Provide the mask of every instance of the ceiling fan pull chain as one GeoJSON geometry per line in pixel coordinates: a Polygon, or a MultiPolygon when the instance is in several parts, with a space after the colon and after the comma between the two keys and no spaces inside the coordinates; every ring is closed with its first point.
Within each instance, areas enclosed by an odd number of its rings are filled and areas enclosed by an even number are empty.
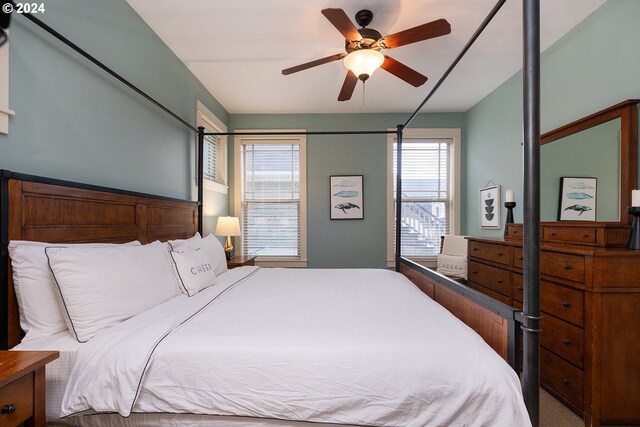
{"type": "Polygon", "coordinates": [[[365,103],[365,81],[363,81],[363,85],[362,98],[362,104],[364,107],[365,103]]]}

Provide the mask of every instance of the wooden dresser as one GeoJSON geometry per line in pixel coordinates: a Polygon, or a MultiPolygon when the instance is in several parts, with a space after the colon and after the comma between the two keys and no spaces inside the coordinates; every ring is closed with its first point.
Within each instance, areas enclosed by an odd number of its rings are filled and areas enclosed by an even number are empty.
{"type": "MultiPolygon", "coordinates": [[[[640,425],[640,252],[625,249],[630,229],[617,223],[542,223],[540,256],[542,329],[541,342],[541,380],[544,387],[579,414],[583,415],[587,426],[605,424],[640,425]]],[[[469,238],[468,286],[514,307],[521,308],[523,299],[523,269],[522,229],[521,224],[509,225],[508,239],[504,240],[469,238]]]]}

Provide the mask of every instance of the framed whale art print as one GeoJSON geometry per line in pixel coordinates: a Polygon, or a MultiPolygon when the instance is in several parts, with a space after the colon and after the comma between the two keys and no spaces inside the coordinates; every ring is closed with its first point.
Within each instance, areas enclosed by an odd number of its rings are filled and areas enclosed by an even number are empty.
{"type": "Polygon", "coordinates": [[[363,175],[340,175],[338,176],[330,176],[330,220],[357,219],[364,219],[363,192],[363,175]]]}
{"type": "Polygon", "coordinates": [[[558,218],[561,221],[596,221],[596,200],[597,178],[593,177],[561,177],[560,188],[560,196],[558,218]]]}
{"type": "Polygon", "coordinates": [[[481,228],[492,229],[500,229],[500,214],[501,210],[500,201],[500,185],[493,185],[480,189],[480,224],[481,228]]]}

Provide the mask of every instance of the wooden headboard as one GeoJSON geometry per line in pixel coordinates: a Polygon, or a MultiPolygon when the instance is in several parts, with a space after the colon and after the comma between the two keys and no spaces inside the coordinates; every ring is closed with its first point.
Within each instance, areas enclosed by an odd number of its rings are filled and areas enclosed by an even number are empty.
{"type": "Polygon", "coordinates": [[[0,349],[12,348],[20,342],[22,334],[7,247],[10,240],[25,240],[60,243],[105,242],[122,243],[138,239],[143,244],[157,240],[165,240],[191,237],[198,229],[197,203],[157,196],[13,173],[0,170],[0,281],[0,349]]]}

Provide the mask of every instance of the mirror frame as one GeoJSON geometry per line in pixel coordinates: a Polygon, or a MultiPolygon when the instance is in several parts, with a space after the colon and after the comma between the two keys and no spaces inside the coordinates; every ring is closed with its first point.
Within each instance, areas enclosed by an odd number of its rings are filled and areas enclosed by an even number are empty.
{"type": "Polygon", "coordinates": [[[617,118],[621,118],[620,157],[620,218],[618,222],[606,222],[610,223],[631,224],[633,217],[627,213],[627,208],[631,206],[631,191],[637,187],[638,161],[638,116],[637,105],[640,101],[639,99],[630,99],[585,117],[541,135],[540,140],[540,146],[617,118]]]}

